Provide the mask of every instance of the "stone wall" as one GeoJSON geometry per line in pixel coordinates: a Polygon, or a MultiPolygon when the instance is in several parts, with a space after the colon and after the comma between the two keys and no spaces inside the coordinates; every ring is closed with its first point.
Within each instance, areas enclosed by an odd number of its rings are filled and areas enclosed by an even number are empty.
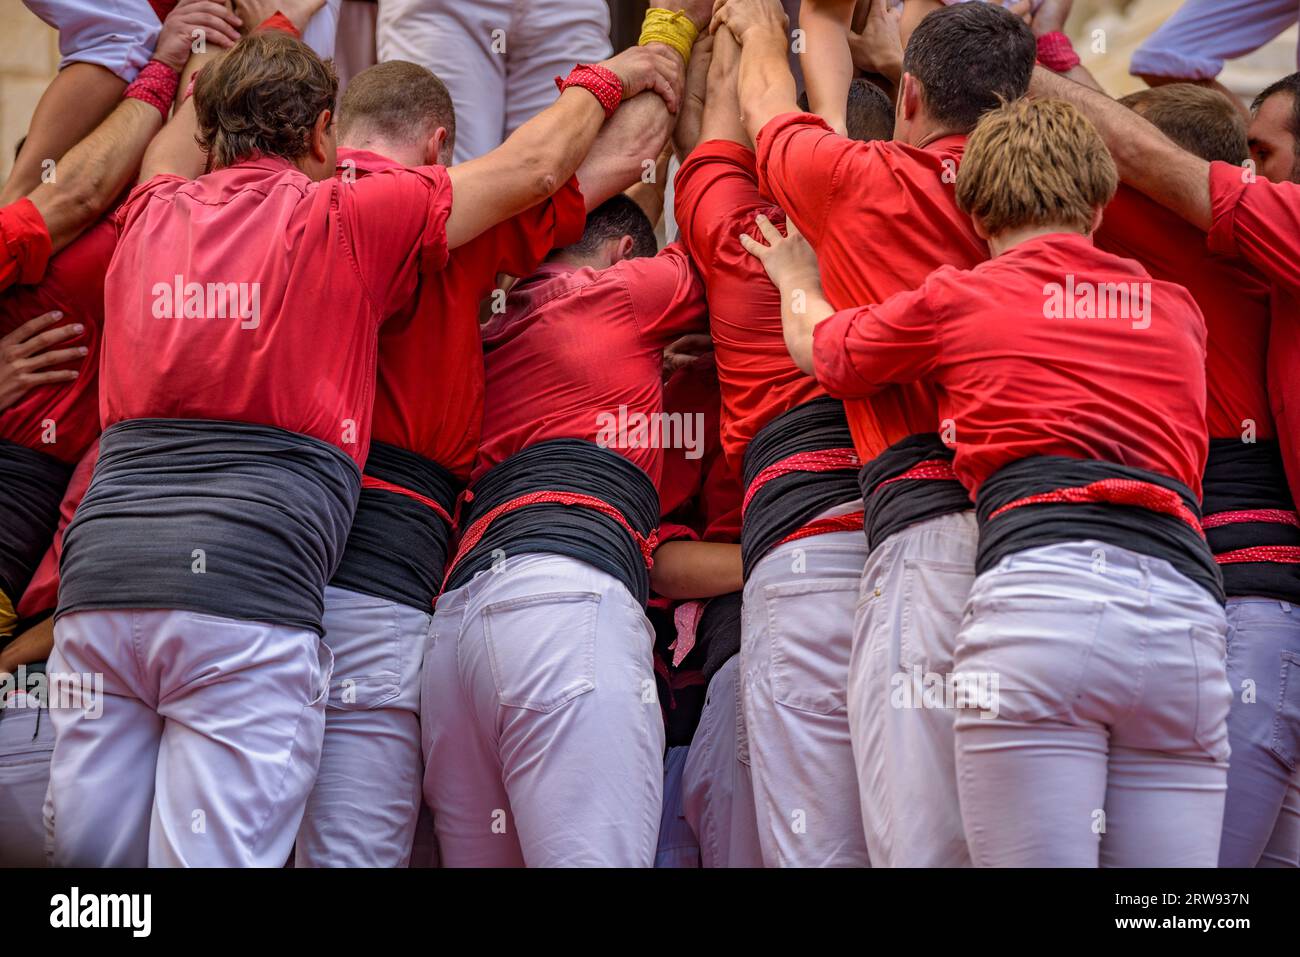
{"type": "Polygon", "coordinates": [[[0,0],[0,178],[7,177],[17,143],[26,133],[29,120],[44,89],[57,70],[59,60],[56,34],[26,9],[20,0],[0,0]]]}

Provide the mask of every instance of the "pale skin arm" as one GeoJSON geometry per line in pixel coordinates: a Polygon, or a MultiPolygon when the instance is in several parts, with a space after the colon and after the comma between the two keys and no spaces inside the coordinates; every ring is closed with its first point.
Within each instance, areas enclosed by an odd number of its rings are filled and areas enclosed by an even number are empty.
{"type": "Polygon", "coordinates": [[[804,32],[806,46],[800,54],[800,61],[811,111],[822,117],[837,134],[846,135],[848,91],[854,76],[854,64],[849,43],[856,0],[802,0],[799,16],[799,26],[804,32]]]}
{"type": "MultiPolygon", "coordinates": [[[[672,156],[672,145],[666,141],[654,166],[652,177],[647,181],[644,177],[624,191],[643,211],[653,226],[657,227],[663,215],[667,180],[667,170],[669,161],[672,156]]],[[[588,204],[588,211],[594,207],[588,204]]]]}
{"type": "MultiPolygon", "coordinates": [[[[465,244],[490,227],[536,205],[554,194],[577,170],[589,152],[606,119],[598,99],[584,89],[570,88],[560,95],[554,104],[518,128],[502,145],[482,157],[449,168],[454,203],[447,224],[448,245],[452,248],[465,244]]],[[[681,68],[681,58],[657,44],[629,49],[603,63],[622,79],[625,99],[649,89],[664,98],[670,112],[676,112],[678,96],[675,88],[681,68]]]]}
{"type": "MultiPolygon", "coordinates": [[[[1062,32],[1072,9],[1073,0],[1044,0],[1038,9],[1033,15],[1029,25],[1036,38],[1054,32],[1062,32]]],[[[1075,82],[1102,93],[1105,92],[1090,71],[1080,63],[1061,75],[1075,82]]]]}
{"type": "MultiPolygon", "coordinates": [[[[43,183],[29,195],[44,219],[55,251],[63,248],[100,217],[130,182],[148,146],[163,125],[163,117],[156,108],[136,99],[123,99],[101,125],[68,152],[58,166],[56,183],[43,183]]],[[[154,58],[180,72],[189,58],[192,29],[205,29],[211,45],[230,44],[229,39],[212,25],[219,22],[234,27],[239,19],[214,0],[186,0],[166,19],[154,58]]]]}
{"type": "Polygon", "coordinates": [[[705,35],[696,43],[687,72],[682,106],[672,137],[674,151],[679,162],[683,162],[702,138],[701,130],[706,106],[706,99],[716,37],[705,35]]]}
{"type": "Polygon", "coordinates": [[[19,666],[47,660],[52,652],[54,641],[54,619],[51,615],[10,642],[0,653],[0,673],[14,674],[19,666]]]}
{"type": "Polygon", "coordinates": [[[1105,95],[1064,78],[1040,67],[1035,67],[1031,84],[1031,94],[1037,97],[1062,99],[1073,104],[1092,122],[1104,139],[1124,181],[1202,230],[1208,230],[1212,224],[1212,211],[1209,187],[1209,164],[1178,146],[1142,117],[1105,95]]]}
{"type": "Polygon", "coordinates": [[[677,540],[665,543],[656,550],[650,575],[652,589],[661,596],[675,600],[690,600],[711,598],[741,590],[743,586],[743,571],[740,546],[736,544],[677,540]]]}
{"type": "Polygon", "coordinates": [[[893,85],[895,92],[901,79],[903,50],[900,29],[900,14],[889,7],[888,0],[869,0],[865,7],[859,7],[860,16],[855,18],[855,28],[848,38],[854,64],[860,71],[881,74],[893,85]]]}
{"type": "Polygon", "coordinates": [[[744,126],[751,141],[757,141],[758,132],[774,117],[786,113],[799,111],[794,78],[790,71],[786,51],[785,16],[781,6],[773,0],[728,0],[717,8],[711,29],[715,34],[725,26],[742,46],[738,80],[738,93],[744,126]]]}
{"type": "Polygon", "coordinates": [[[738,88],[738,75],[742,49],[729,30],[721,30],[714,36],[714,52],[708,73],[707,94],[701,124],[700,140],[728,140],[748,147],[752,145],[742,121],[738,88]]]}
{"type": "Polygon", "coordinates": [[[785,343],[796,366],[809,375],[814,375],[813,337],[816,326],[833,315],[835,311],[826,298],[822,289],[818,262],[814,251],[792,222],[787,222],[787,235],[783,237],[775,225],[760,213],[755,219],[767,245],[742,233],[740,241],[746,250],[760,260],[773,283],[779,289],[782,305],[782,321],[785,343]]]}

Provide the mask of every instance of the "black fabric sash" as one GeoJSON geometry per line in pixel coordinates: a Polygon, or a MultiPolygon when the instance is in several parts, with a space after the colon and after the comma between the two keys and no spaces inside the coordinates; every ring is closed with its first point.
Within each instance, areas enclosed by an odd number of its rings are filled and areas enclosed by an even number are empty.
{"type": "MultiPolygon", "coordinates": [[[[1294,514],[1296,507],[1289,491],[1278,442],[1268,441],[1247,444],[1235,439],[1212,439],[1203,480],[1203,513],[1206,525],[1205,533],[1211,551],[1217,556],[1251,547],[1272,546],[1300,549],[1300,527],[1276,522],[1238,522],[1216,526],[1211,517],[1217,514],[1254,510],[1271,510],[1294,514]]],[[[1274,598],[1300,604],[1300,563],[1262,561],[1219,564],[1227,596],[1254,596],[1274,598]]]]}
{"type": "Polygon", "coordinates": [[[60,504],[74,468],[49,455],[6,440],[0,440],[0,587],[15,609],[52,540],[58,525],[60,504]]]}
{"type": "Polygon", "coordinates": [[[873,549],[891,535],[915,524],[945,515],[962,512],[973,507],[969,494],[958,481],[951,479],[910,479],[881,484],[902,475],[920,463],[937,460],[952,463],[954,450],[945,445],[937,432],[910,436],[894,444],[864,466],[858,476],[858,483],[864,502],[864,526],[869,549],[873,549]]]}
{"type": "Polygon", "coordinates": [[[696,646],[704,648],[704,662],[702,668],[706,680],[710,680],[724,664],[739,652],[741,641],[742,592],[732,592],[712,599],[706,605],[697,630],[696,646]]]}
{"type": "MultiPolygon", "coordinates": [[[[794,472],[772,479],[755,492],[745,511],[741,537],[743,574],[747,579],[756,565],[776,543],[830,509],[857,500],[859,493],[852,469],[822,472],[794,472]]],[[[746,450],[743,462],[744,487],[748,489],[763,470],[795,454],[838,448],[851,448],[853,444],[842,402],[828,397],[819,397],[787,411],[767,424],[754,436],[746,450]]]]}
{"type": "MultiPolygon", "coordinates": [[[[648,537],[659,527],[659,494],[645,472],[622,455],[581,439],[555,439],[525,448],[486,473],[470,489],[471,497],[460,518],[462,535],[490,510],[535,491],[562,491],[592,496],[615,508],[640,535],[648,537]]],[[[496,557],[540,553],[563,555],[583,561],[618,578],[643,606],[649,598],[649,575],[641,550],[625,529],[612,518],[588,507],[540,502],[498,515],[478,543],[457,562],[443,590],[452,590],[469,582],[474,575],[493,566],[496,557]]]]}
{"type": "MultiPolygon", "coordinates": [[[[408,496],[386,490],[363,487],[341,562],[330,583],[334,586],[404,604],[429,613],[441,584],[449,554],[451,527],[432,508],[408,496]]],[[[461,486],[449,470],[418,454],[387,443],[372,441],[365,468],[365,474],[418,494],[438,503],[451,516],[461,486]]]]}
{"type": "Polygon", "coordinates": [[[322,634],[323,591],[340,560],[358,498],[361,477],[355,463],[338,448],[311,437],[260,424],[199,420],[138,419],[117,423],[104,432],[91,485],[64,537],[58,615],[79,610],[142,608],[191,610],[222,617],[312,629],[322,634]]]}
{"type": "Polygon", "coordinates": [[[1023,505],[990,519],[993,511],[1027,496],[1087,485],[1107,479],[1128,479],[1173,490],[1192,514],[1199,517],[1199,506],[1190,490],[1173,478],[1113,463],[1056,456],[1034,456],[1006,465],[982,484],[976,503],[980,534],[976,565],[977,574],[991,569],[1005,556],[1031,548],[1065,542],[1096,540],[1167,561],[1223,603],[1223,581],[1206,541],[1183,519],[1140,507],[1107,503],[1054,503],[1023,505]]]}

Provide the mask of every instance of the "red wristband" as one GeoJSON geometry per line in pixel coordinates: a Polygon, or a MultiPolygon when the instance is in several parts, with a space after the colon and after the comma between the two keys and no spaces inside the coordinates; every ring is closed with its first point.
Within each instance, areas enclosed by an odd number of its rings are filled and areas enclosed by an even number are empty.
{"type": "Polygon", "coordinates": [[[156,60],[152,60],[141,69],[136,78],[126,89],[122,96],[139,100],[157,108],[166,122],[179,84],[180,74],[168,65],[156,60]]]}
{"type": "Polygon", "coordinates": [[[1044,67],[1058,73],[1065,73],[1079,65],[1081,61],[1074,49],[1071,41],[1065,33],[1057,31],[1041,35],[1037,39],[1037,59],[1044,67]]]}
{"type": "Polygon", "coordinates": [[[555,82],[561,93],[572,87],[582,88],[597,98],[609,119],[623,100],[623,89],[622,82],[612,70],[598,65],[577,64],[567,78],[556,77],[555,82]]]}
{"type": "Polygon", "coordinates": [[[282,13],[277,11],[258,26],[255,32],[266,30],[278,30],[287,33],[293,37],[301,39],[301,33],[293,23],[282,13]]]}

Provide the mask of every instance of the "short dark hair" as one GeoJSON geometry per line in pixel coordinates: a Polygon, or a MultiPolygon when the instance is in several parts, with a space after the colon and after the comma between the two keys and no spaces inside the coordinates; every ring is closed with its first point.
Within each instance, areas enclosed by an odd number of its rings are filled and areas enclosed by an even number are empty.
{"type": "Polygon", "coordinates": [[[1174,83],[1138,91],[1121,98],[1119,102],[1138,113],[1180,146],[1208,162],[1221,161],[1239,165],[1249,157],[1246,123],[1239,108],[1223,93],[1212,88],[1190,83],[1174,83]]]}
{"type": "Polygon", "coordinates": [[[970,132],[983,114],[1027,93],[1036,57],[1036,41],[1028,25],[996,3],[961,3],[929,12],[914,29],[904,54],[903,71],[922,83],[925,106],[934,119],[961,132],[970,132]]]}
{"type": "Polygon", "coordinates": [[[338,83],[332,64],[322,61],[305,43],[281,31],[258,31],[240,40],[226,55],[203,70],[196,81],[194,96],[200,146],[210,155],[214,167],[225,167],[260,154],[296,160],[309,152],[313,126],[322,112],[334,108],[338,83]]]}
{"type": "Polygon", "coordinates": [[[617,194],[588,213],[584,233],[579,241],[561,250],[555,250],[569,255],[584,256],[593,254],[604,241],[621,239],[624,235],[629,236],[633,239],[632,257],[647,257],[657,255],[658,243],[653,226],[645,213],[637,203],[624,194],[617,194]]]}
{"type": "Polygon", "coordinates": [[[1274,82],[1264,89],[1254,100],[1251,105],[1252,114],[1258,113],[1265,101],[1278,94],[1289,93],[1292,97],[1292,118],[1290,126],[1290,132],[1296,140],[1296,153],[1300,157],[1300,72],[1296,72],[1274,82]]]}
{"type": "Polygon", "coordinates": [[[846,131],[850,138],[864,142],[876,140],[889,140],[893,138],[895,116],[894,105],[881,89],[867,79],[859,78],[852,81],[849,91],[846,118],[846,131]]]}
{"type": "Polygon", "coordinates": [[[456,119],[453,102],[447,87],[434,73],[422,66],[407,61],[391,60],[368,68],[352,78],[342,96],[339,109],[339,132],[343,139],[356,133],[370,131],[386,139],[404,143],[412,142],[429,136],[440,126],[448,132],[448,149],[454,145],[456,119]]]}

